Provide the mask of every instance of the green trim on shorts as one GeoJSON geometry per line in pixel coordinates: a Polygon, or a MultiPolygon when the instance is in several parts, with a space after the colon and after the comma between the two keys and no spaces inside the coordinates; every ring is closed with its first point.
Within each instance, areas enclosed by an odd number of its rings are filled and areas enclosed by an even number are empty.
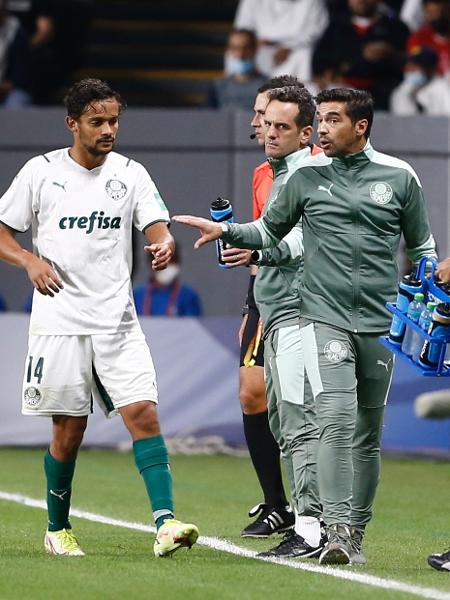
{"type": "Polygon", "coordinates": [[[114,405],[109,395],[101,382],[95,369],[94,365],[92,365],[92,371],[94,379],[96,385],[102,400],[105,406],[109,413],[114,411],[115,409],[114,405]]]}

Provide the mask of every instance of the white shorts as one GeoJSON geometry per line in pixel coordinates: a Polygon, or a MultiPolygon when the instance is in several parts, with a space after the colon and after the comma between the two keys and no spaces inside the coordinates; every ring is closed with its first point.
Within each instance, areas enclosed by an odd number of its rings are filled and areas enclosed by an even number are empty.
{"type": "Polygon", "coordinates": [[[46,416],[56,415],[85,416],[93,412],[93,399],[99,404],[107,416],[112,416],[122,407],[140,401],[151,401],[157,404],[157,391],[155,369],[144,335],[139,328],[131,331],[104,335],[59,336],[29,336],[29,348],[25,366],[22,399],[22,414],[46,416]]]}

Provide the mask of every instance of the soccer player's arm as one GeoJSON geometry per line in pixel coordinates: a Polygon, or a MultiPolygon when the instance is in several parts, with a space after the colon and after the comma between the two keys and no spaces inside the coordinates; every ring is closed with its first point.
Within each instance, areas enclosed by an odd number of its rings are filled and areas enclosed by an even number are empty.
{"type": "Polygon", "coordinates": [[[15,238],[17,231],[25,232],[31,224],[33,212],[32,204],[33,200],[32,185],[34,166],[43,157],[37,157],[27,163],[18,174],[6,192],[0,199],[0,259],[10,264],[24,269],[35,289],[42,294],[53,297],[63,286],[62,282],[51,265],[21,246],[15,238]]]}
{"type": "Polygon", "coordinates": [[[406,201],[402,214],[402,230],[406,244],[406,252],[413,264],[417,264],[423,256],[437,257],[435,240],[432,234],[425,200],[419,180],[415,177],[411,176],[407,186],[406,201]]]}
{"type": "Polygon", "coordinates": [[[303,201],[301,197],[301,175],[298,170],[281,189],[277,197],[271,204],[267,212],[258,220],[252,223],[242,224],[231,223],[221,224],[223,228],[222,238],[226,242],[238,247],[257,249],[275,247],[291,230],[300,220],[303,210],[303,201]]]}
{"type": "Polygon", "coordinates": [[[170,233],[167,224],[162,222],[157,222],[147,227],[144,232],[149,242],[149,245],[144,246],[144,251],[153,254],[153,259],[151,264],[153,270],[162,270],[167,267],[175,251],[175,241],[173,237],[170,233]]]}
{"type": "Polygon", "coordinates": [[[132,163],[136,171],[136,184],[135,203],[133,215],[133,222],[136,228],[142,231],[146,237],[149,243],[144,246],[144,251],[153,255],[151,266],[153,270],[162,270],[167,267],[173,255],[175,248],[175,241],[169,230],[168,226],[170,222],[169,212],[157,188],[149,174],[141,164],[137,163],[132,163]]]}

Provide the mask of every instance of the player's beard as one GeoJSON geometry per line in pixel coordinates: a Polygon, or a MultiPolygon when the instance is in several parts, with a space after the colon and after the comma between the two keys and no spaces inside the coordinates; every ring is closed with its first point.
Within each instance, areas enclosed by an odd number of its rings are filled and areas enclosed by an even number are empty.
{"type": "Polygon", "coordinates": [[[85,146],[86,150],[94,157],[105,156],[111,152],[113,150],[114,146],[114,140],[113,140],[111,145],[108,149],[102,150],[97,144],[101,144],[102,140],[99,140],[95,146],[87,145],[85,146]]]}

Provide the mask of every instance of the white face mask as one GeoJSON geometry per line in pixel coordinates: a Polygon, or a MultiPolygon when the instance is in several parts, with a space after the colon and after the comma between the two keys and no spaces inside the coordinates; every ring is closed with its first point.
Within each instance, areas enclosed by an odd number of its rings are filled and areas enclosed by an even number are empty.
{"type": "Polygon", "coordinates": [[[426,75],[421,71],[411,71],[406,73],[404,77],[405,81],[413,87],[421,87],[426,84],[428,80],[426,75]]]}
{"type": "Polygon", "coordinates": [[[180,268],[179,265],[173,264],[169,264],[167,268],[163,270],[154,272],[154,277],[157,283],[162,286],[166,286],[171,284],[178,276],[180,272],[180,268]]]}

